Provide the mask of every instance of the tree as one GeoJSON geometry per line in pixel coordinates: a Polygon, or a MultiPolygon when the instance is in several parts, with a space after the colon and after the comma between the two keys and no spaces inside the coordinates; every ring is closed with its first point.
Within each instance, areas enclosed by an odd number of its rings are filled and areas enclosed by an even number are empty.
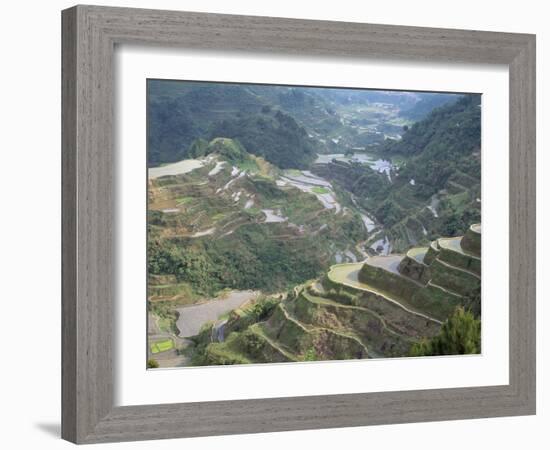
{"type": "Polygon", "coordinates": [[[305,352],[304,357],[304,361],[317,361],[318,359],[318,355],[316,349],[313,347],[311,347],[305,352]]]}
{"type": "Polygon", "coordinates": [[[158,368],[159,366],[159,362],[154,359],[149,359],[147,362],[147,367],[148,369],[153,368],[158,368]]]}
{"type": "Polygon", "coordinates": [[[474,316],[470,311],[466,311],[461,307],[457,307],[454,312],[443,325],[438,335],[430,339],[426,339],[413,345],[410,351],[410,356],[427,356],[446,355],[469,354],[477,354],[481,352],[481,324],[480,320],[474,318],[474,316]]]}

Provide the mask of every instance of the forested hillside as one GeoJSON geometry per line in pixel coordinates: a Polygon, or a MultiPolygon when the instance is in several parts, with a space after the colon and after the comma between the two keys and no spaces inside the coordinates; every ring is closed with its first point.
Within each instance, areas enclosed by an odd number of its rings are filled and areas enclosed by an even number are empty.
{"type": "Polygon", "coordinates": [[[383,175],[364,165],[335,162],[328,166],[320,166],[313,169],[316,173],[332,178],[354,194],[367,210],[371,211],[377,220],[384,224],[395,241],[395,250],[429,240],[436,235],[455,235],[472,223],[480,220],[480,176],[481,172],[480,133],[480,95],[470,95],[432,111],[425,119],[416,123],[405,131],[401,140],[387,140],[380,152],[398,161],[390,181],[383,175]]]}
{"type": "Polygon", "coordinates": [[[203,83],[191,83],[163,82],[159,80],[148,80],[148,128],[147,132],[148,146],[148,164],[152,166],[177,161],[187,157],[189,147],[195,139],[206,137],[212,124],[229,116],[256,113],[266,103],[240,86],[203,83]]]}
{"type": "Polygon", "coordinates": [[[316,150],[312,142],[307,135],[306,131],[290,116],[280,111],[274,112],[265,108],[262,114],[248,116],[239,118],[229,119],[213,124],[209,132],[211,139],[220,136],[236,139],[243,144],[246,149],[283,169],[292,168],[306,168],[316,159],[316,150]]]}
{"type": "Polygon", "coordinates": [[[423,119],[432,112],[433,109],[451,103],[456,102],[459,96],[458,94],[430,93],[417,93],[419,100],[411,106],[403,108],[402,115],[414,121],[418,121],[423,119]]]}
{"type": "Polygon", "coordinates": [[[150,167],[173,162],[186,158],[191,144],[197,138],[210,139],[221,136],[239,139],[248,151],[285,168],[302,168],[311,163],[316,153],[323,153],[376,143],[383,143],[387,132],[395,138],[401,135],[403,126],[423,117],[436,106],[453,101],[456,96],[451,94],[412,93],[375,91],[351,89],[331,89],[220,83],[188,82],[184,83],[166,80],[149,80],[147,104],[148,124],[147,134],[148,148],[148,163],[150,167]],[[358,109],[368,111],[361,119],[353,112],[358,109]]]}

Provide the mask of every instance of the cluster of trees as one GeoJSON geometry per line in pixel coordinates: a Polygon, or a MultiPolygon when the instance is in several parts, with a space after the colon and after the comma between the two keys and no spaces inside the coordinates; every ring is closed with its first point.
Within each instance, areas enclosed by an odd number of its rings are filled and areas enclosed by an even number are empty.
{"type": "Polygon", "coordinates": [[[454,236],[462,234],[468,229],[471,224],[480,222],[480,213],[479,209],[470,208],[466,208],[462,211],[451,205],[448,208],[441,211],[439,229],[442,236],[454,236]]]}
{"type": "MultiPolygon", "coordinates": [[[[468,94],[460,97],[456,102],[450,103],[434,109],[422,120],[414,123],[400,141],[390,143],[387,150],[395,153],[410,154],[417,154],[426,150],[431,153],[430,147],[439,146],[444,142],[448,144],[441,151],[451,158],[466,153],[476,146],[479,148],[480,140],[480,110],[481,98],[480,94],[468,94]]],[[[439,148],[435,148],[435,152],[439,153],[439,148]]]]}
{"type": "Polygon", "coordinates": [[[147,157],[149,166],[154,166],[164,163],[174,162],[185,158],[189,146],[195,138],[199,137],[204,130],[200,126],[195,120],[186,103],[180,99],[174,99],[168,98],[158,101],[148,98],[147,115],[147,157]]]}
{"type": "Polygon", "coordinates": [[[470,94],[462,97],[456,102],[433,110],[424,120],[417,122],[405,132],[401,140],[389,142],[384,150],[390,154],[401,154],[411,157],[400,171],[399,177],[404,181],[414,178],[419,194],[423,199],[427,199],[436,192],[444,188],[449,178],[458,171],[462,172],[475,179],[480,180],[480,166],[479,159],[472,155],[481,149],[481,120],[480,95],[470,94]]]}
{"type": "Polygon", "coordinates": [[[280,300],[272,297],[268,297],[259,299],[253,306],[249,312],[249,314],[253,316],[253,322],[258,322],[265,321],[269,317],[270,317],[276,306],[279,304],[280,300]]]}
{"type": "Polygon", "coordinates": [[[214,138],[220,136],[236,139],[251,153],[261,157],[281,168],[305,168],[316,158],[316,152],[313,143],[309,138],[305,129],[301,126],[289,115],[278,110],[270,111],[260,114],[249,115],[242,117],[232,117],[213,124],[209,132],[209,137],[214,138]]]}
{"type": "Polygon", "coordinates": [[[190,147],[195,139],[207,137],[209,130],[213,123],[227,117],[249,113],[258,113],[265,102],[249,91],[245,85],[238,85],[215,83],[200,83],[157,80],[149,80],[147,88],[147,129],[148,163],[151,166],[177,161],[188,157],[190,147]]]}
{"type": "Polygon", "coordinates": [[[247,162],[251,162],[252,159],[238,140],[223,138],[219,138],[213,139],[210,143],[204,139],[200,138],[193,141],[188,152],[188,157],[193,158],[198,158],[213,153],[217,154],[230,163],[235,165],[239,165],[247,162]]]}
{"type": "Polygon", "coordinates": [[[379,151],[382,158],[399,157],[405,161],[393,175],[391,184],[384,174],[378,173],[363,164],[344,167],[340,164],[333,164],[322,173],[330,177],[356,196],[359,202],[376,217],[379,222],[390,228],[420,214],[431,201],[432,196],[441,192],[449,187],[449,182],[459,178],[458,185],[469,194],[459,202],[449,201],[442,194],[437,218],[430,221],[430,231],[435,235],[455,235],[463,233],[469,225],[480,220],[480,210],[476,198],[480,190],[481,165],[480,160],[481,118],[480,95],[474,94],[459,97],[456,102],[449,102],[434,110],[425,118],[405,130],[401,141],[387,140],[379,151]]]}
{"type": "Polygon", "coordinates": [[[209,128],[213,123],[226,117],[240,114],[244,111],[253,112],[258,112],[265,102],[247,90],[244,85],[238,85],[215,83],[202,83],[159,80],[149,80],[147,86],[147,130],[148,166],[155,166],[180,160],[187,157],[189,148],[193,141],[198,138],[207,136],[209,128]]]}
{"type": "Polygon", "coordinates": [[[318,255],[309,249],[310,243],[307,239],[293,241],[273,239],[269,234],[269,227],[253,224],[239,227],[229,238],[213,240],[208,239],[189,241],[151,239],[148,244],[148,265],[150,274],[174,275],[179,282],[189,283],[199,295],[211,296],[223,288],[242,289],[260,289],[266,292],[275,292],[317,276],[322,270],[324,266],[318,255]]]}
{"type": "Polygon", "coordinates": [[[159,366],[159,364],[157,360],[153,359],[148,359],[147,362],[147,368],[149,369],[154,368],[158,368],[159,366]]]}
{"type": "Polygon", "coordinates": [[[459,306],[442,326],[439,334],[431,339],[427,339],[413,345],[410,351],[410,356],[431,356],[446,355],[469,354],[479,354],[481,351],[481,321],[475,318],[473,313],[459,306]]]}
{"type": "Polygon", "coordinates": [[[282,168],[303,168],[313,161],[315,154],[313,145],[305,130],[288,112],[307,118],[320,109],[315,106],[323,103],[319,97],[305,93],[303,89],[279,88],[263,86],[209,83],[171,82],[157,80],[151,80],[148,85],[147,107],[148,121],[147,138],[149,167],[176,161],[192,156],[195,149],[192,144],[198,139],[210,140],[217,137],[237,138],[252,153],[263,157],[282,168]]]}

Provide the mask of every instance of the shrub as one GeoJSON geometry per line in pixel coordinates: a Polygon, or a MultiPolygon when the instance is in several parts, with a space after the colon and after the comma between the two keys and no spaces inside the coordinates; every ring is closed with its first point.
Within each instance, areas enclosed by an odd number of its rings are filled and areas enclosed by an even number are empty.
{"type": "Polygon", "coordinates": [[[147,368],[149,369],[154,368],[158,368],[159,366],[159,362],[154,359],[149,359],[147,362],[147,368]]]}
{"type": "Polygon", "coordinates": [[[426,356],[447,355],[470,354],[477,354],[481,352],[481,324],[480,320],[474,318],[473,314],[461,307],[457,307],[453,314],[443,325],[438,335],[430,339],[426,339],[413,345],[410,352],[410,356],[426,356]]]}

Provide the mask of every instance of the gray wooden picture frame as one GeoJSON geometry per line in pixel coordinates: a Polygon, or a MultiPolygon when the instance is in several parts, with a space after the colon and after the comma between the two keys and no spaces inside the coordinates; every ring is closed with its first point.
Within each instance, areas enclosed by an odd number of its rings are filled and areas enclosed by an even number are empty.
{"type": "Polygon", "coordinates": [[[535,35],[259,17],[87,6],[76,6],[62,12],[62,355],[62,438],[77,443],[87,443],[358,426],[380,424],[535,414],[535,35]],[[510,181],[509,384],[497,386],[208,402],[114,407],[112,355],[115,269],[113,258],[114,218],[113,57],[115,45],[127,43],[198,49],[313,55],[334,58],[379,58],[420,61],[502,64],[509,66],[510,106],[510,181]]]}

